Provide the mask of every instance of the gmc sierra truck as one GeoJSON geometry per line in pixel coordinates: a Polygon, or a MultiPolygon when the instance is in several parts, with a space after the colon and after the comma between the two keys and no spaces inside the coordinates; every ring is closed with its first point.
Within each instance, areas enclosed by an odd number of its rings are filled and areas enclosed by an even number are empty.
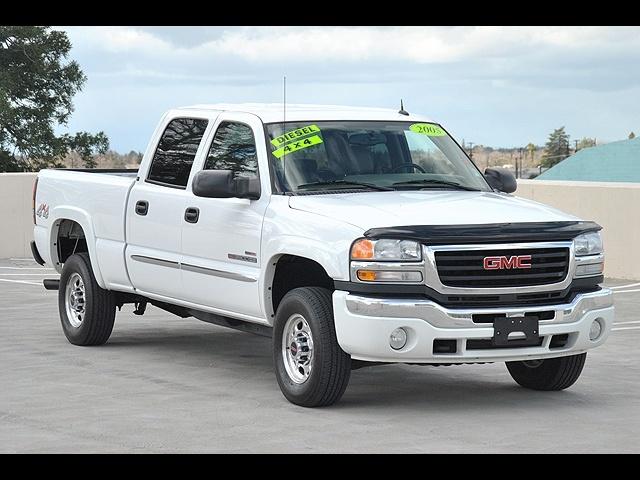
{"type": "Polygon", "coordinates": [[[525,389],[560,390],[571,386],[581,374],[587,351],[605,342],[615,317],[611,291],[602,287],[604,256],[599,226],[538,203],[509,195],[517,188],[514,176],[506,170],[490,168],[482,174],[450,134],[439,123],[403,110],[306,105],[243,104],[235,105],[202,105],[169,110],[160,120],[137,171],[105,171],[41,170],[34,185],[34,259],[60,272],[60,280],[45,280],[45,288],[58,290],[59,313],[64,334],[73,345],[101,345],[110,338],[117,310],[130,303],[139,315],[149,304],[177,315],[272,337],[275,376],[286,399],[296,404],[309,407],[333,404],[342,397],[353,369],[369,365],[395,363],[443,365],[504,362],[512,378],[525,389]]]}

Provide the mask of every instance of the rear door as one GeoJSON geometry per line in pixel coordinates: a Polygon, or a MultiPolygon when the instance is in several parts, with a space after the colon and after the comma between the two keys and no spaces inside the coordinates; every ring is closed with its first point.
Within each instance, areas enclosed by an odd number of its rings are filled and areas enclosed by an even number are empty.
{"type": "Polygon", "coordinates": [[[194,160],[202,148],[202,142],[209,123],[207,118],[188,117],[174,118],[167,119],[158,141],[147,171],[139,174],[145,178],[139,178],[131,191],[127,207],[127,237],[126,262],[131,281],[134,287],[144,293],[149,293],[174,298],[179,295],[181,280],[180,266],[181,246],[181,230],[183,222],[185,199],[187,195],[186,188],[194,160]]]}
{"type": "Polygon", "coordinates": [[[262,196],[257,200],[230,198],[209,198],[195,197],[189,184],[184,208],[198,213],[197,221],[184,221],[182,231],[182,262],[183,296],[186,300],[218,310],[222,313],[231,312],[260,322],[263,317],[258,283],[261,264],[260,245],[263,217],[270,198],[270,187],[263,125],[259,117],[244,113],[224,112],[219,117],[204,155],[203,165],[195,169],[233,170],[236,177],[260,178],[262,196]]]}

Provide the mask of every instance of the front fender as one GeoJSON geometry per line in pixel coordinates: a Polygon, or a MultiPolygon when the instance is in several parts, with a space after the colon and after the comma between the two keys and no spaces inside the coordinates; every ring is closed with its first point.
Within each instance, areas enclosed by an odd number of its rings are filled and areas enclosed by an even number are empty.
{"type": "Polygon", "coordinates": [[[284,235],[273,238],[266,243],[264,258],[269,259],[264,263],[263,273],[260,277],[259,291],[263,292],[262,299],[262,308],[267,319],[272,322],[274,313],[271,304],[271,287],[279,258],[284,255],[292,255],[312,260],[322,266],[329,277],[335,280],[345,280],[349,278],[349,263],[348,259],[351,242],[348,235],[345,235],[344,240],[330,243],[317,240],[312,240],[304,236],[284,235]]]}

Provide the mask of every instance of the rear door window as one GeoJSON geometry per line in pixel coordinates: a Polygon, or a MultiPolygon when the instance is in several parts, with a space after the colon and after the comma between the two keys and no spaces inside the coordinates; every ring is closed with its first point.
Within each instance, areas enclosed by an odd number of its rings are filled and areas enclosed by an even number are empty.
{"type": "Polygon", "coordinates": [[[162,135],[153,157],[147,180],[148,182],[175,188],[186,188],[192,165],[197,151],[209,121],[204,119],[177,118],[170,121],[162,135]]]}

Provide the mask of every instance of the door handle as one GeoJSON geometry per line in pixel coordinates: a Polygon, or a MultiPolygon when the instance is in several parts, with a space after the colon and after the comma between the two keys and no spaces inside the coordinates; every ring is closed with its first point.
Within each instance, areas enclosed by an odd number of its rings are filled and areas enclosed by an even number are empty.
{"type": "Polygon", "coordinates": [[[186,209],[184,217],[185,221],[189,223],[197,223],[199,218],[199,209],[195,207],[190,207],[186,209]]]}
{"type": "Polygon", "coordinates": [[[149,206],[148,202],[144,200],[139,200],[141,201],[136,202],[135,209],[136,214],[143,216],[147,215],[149,206]]]}

